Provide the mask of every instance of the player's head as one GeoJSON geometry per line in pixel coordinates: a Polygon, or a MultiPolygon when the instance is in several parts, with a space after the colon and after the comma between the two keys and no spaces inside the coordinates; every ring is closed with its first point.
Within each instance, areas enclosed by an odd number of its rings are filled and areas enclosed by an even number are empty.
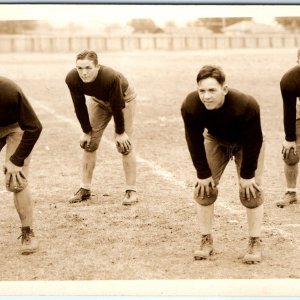
{"type": "Polygon", "coordinates": [[[196,79],[198,87],[198,92],[200,99],[205,106],[209,110],[218,109],[224,104],[225,96],[228,92],[228,88],[225,82],[226,77],[224,73],[220,67],[212,65],[204,65],[200,70],[197,75],[196,79]]]}
{"type": "Polygon", "coordinates": [[[79,75],[83,82],[87,83],[95,80],[98,74],[98,69],[99,71],[100,66],[98,63],[98,58],[96,52],[95,52],[91,50],[83,50],[83,51],[76,55],[76,67],[79,75]]]}

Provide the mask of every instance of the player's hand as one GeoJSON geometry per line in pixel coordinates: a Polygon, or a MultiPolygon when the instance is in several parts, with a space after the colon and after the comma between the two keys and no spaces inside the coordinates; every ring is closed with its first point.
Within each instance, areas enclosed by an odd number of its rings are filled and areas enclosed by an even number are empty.
{"type": "Polygon", "coordinates": [[[285,140],[282,145],[283,146],[282,151],[283,159],[287,158],[289,154],[290,149],[294,148],[293,149],[295,154],[296,154],[296,141],[287,141],[285,140]]]}
{"type": "Polygon", "coordinates": [[[240,178],[239,182],[241,190],[241,191],[244,195],[247,200],[250,200],[252,195],[253,198],[256,198],[256,194],[255,190],[260,191],[260,187],[256,184],[255,179],[255,178],[248,179],[240,178]]]}
{"type": "Polygon", "coordinates": [[[205,195],[206,194],[209,198],[210,194],[210,188],[215,188],[215,184],[213,178],[211,177],[209,177],[205,179],[197,179],[194,190],[194,196],[195,198],[200,197],[202,200],[205,195]]]}
{"type": "Polygon", "coordinates": [[[91,136],[91,132],[87,133],[83,133],[80,138],[80,147],[86,150],[90,147],[92,135],[91,136]]]}
{"type": "Polygon", "coordinates": [[[5,163],[3,170],[5,175],[6,175],[5,178],[6,187],[8,190],[17,189],[20,187],[23,187],[25,182],[27,181],[25,176],[22,170],[22,167],[20,167],[14,164],[9,160],[5,163]]]}
{"type": "Polygon", "coordinates": [[[132,149],[132,145],[130,140],[127,134],[125,132],[121,134],[116,134],[115,137],[116,146],[119,152],[125,155],[129,153],[131,150],[132,149]]]}

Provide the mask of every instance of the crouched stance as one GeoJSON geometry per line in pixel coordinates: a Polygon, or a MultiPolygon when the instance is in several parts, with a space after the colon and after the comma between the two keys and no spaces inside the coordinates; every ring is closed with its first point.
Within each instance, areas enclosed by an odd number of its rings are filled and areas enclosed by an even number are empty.
{"type": "Polygon", "coordinates": [[[32,150],[41,133],[42,126],[26,97],[18,85],[8,78],[0,77],[0,152],[6,144],[6,150],[4,170],[6,186],[7,190],[13,193],[14,203],[21,222],[21,254],[29,254],[37,251],[38,247],[38,242],[35,236],[32,228],[33,218],[33,214],[32,199],[28,182],[28,174],[31,155],[32,150]]]}
{"type": "Polygon", "coordinates": [[[276,202],[277,206],[282,208],[288,206],[288,205],[297,203],[297,186],[299,153],[300,145],[300,67],[299,63],[300,57],[300,48],[297,53],[297,65],[287,71],[283,76],[280,82],[280,87],[282,96],[284,113],[283,117],[284,125],[285,139],[283,142],[283,147],[282,151],[284,163],[284,171],[286,182],[286,190],[283,198],[276,202]]]}
{"type": "Polygon", "coordinates": [[[117,150],[122,154],[122,159],[125,176],[125,194],[122,205],[130,205],[137,202],[136,187],[136,158],[135,151],[132,140],[134,115],[136,102],[136,95],[132,87],[130,87],[128,82],[124,75],[106,66],[98,64],[97,54],[93,51],[85,50],[77,55],[76,60],[76,67],[69,72],[66,78],[66,83],[70,91],[76,114],[81,126],[83,132],[80,138],[80,145],[84,150],[83,154],[82,179],[80,188],[76,194],[70,199],[70,203],[85,201],[91,198],[91,185],[93,173],[96,164],[97,150],[99,146],[102,135],[112,117],[115,124],[115,141],[117,150]]]}
{"type": "Polygon", "coordinates": [[[202,238],[200,248],[195,252],[194,259],[207,259],[213,252],[212,228],[214,209],[214,204],[218,195],[218,183],[229,160],[234,157],[239,179],[239,193],[241,202],[246,208],[249,230],[249,238],[248,249],[243,259],[247,263],[255,263],[261,261],[261,228],[263,216],[263,199],[260,185],[263,166],[263,137],[261,127],[259,106],[254,98],[239,91],[228,87],[225,81],[225,75],[220,67],[207,65],[200,70],[197,76],[197,91],[191,92],[182,104],[181,111],[185,127],[186,138],[189,151],[195,168],[197,172],[197,180],[194,191],[194,198],[197,203],[197,214],[199,221],[202,238]]]}

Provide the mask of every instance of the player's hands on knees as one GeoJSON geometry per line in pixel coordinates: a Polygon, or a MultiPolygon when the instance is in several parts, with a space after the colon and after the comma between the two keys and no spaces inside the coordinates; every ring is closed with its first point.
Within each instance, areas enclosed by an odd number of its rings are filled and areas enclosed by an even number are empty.
{"type": "Polygon", "coordinates": [[[210,177],[209,177],[205,179],[199,179],[198,177],[194,190],[194,197],[196,198],[200,197],[200,199],[203,199],[205,195],[210,196],[210,189],[213,188],[213,189],[216,187],[213,179],[211,175],[210,177]]]}
{"type": "Polygon", "coordinates": [[[289,154],[289,151],[293,148],[295,155],[296,153],[296,141],[287,141],[285,140],[282,145],[283,147],[282,146],[282,151],[283,159],[287,158],[289,154]]]}
{"type": "Polygon", "coordinates": [[[5,181],[7,190],[14,192],[18,192],[24,189],[27,185],[27,180],[22,170],[22,167],[20,167],[14,164],[9,160],[5,163],[3,169],[5,176],[5,181]]]}
{"type": "Polygon", "coordinates": [[[119,152],[124,155],[128,155],[132,148],[132,146],[131,142],[127,134],[125,132],[121,134],[115,134],[115,141],[118,152],[119,152]]]}
{"type": "Polygon", "coordinates": [[[239,182],[241,190],[241,192],[246,199],[250,201],[251,197],[256,198],[256,191],[260,191],[260,187],[256,184],[254,176],[253,178],[249,179],[240,178],[239,182]]]}
{"type": "Polygon", "coordinates": [[[80,147],[88,151],[91,144],[91,140],[92,136],[91,132],[87,133],[83,133],[80,138],[80,147]]]}

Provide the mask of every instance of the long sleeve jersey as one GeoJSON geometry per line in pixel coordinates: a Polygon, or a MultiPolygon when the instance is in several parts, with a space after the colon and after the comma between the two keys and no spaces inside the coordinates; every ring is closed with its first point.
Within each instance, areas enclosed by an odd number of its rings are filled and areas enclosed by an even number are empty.
{"type": "Polygon", "coordinates": [[[280,82],[280,87],[283,101],[284,121],[285,139],[288,141],[296,141],[296,128],[295,124],[296,120],[296,109],[297,97],[300,97],[300,67],[298,65],[293,68],[287,71],[283,76],[280,82]]]}
{"type": "Polygon", "coordinates": [[[125,131],[124,120],[124,116],[122,110],[125,106],[124,98],[124,94],[128,87],[128,82],[124,75],[108,67],[101,65],[96,78],[93,82],[85,83],[80,78],[76,68],[72,69],[67,75],[65,81],[70,91],[74,106],[76,115],[80,123],[82,130],[86,133],[90,132],[92,128],[89,119],[88,111],[87,109],[85,95],[91,96],[106,102],[110,103],[115,124],[115,131],[118,135],[125,131]]]}
{"type": "Polygon", "coordinates": [[[35,112],[20,87],[11,80],[0,76],[0,128],[17,123],[24,132],[20,144],[10,158],[11,162],[18,166],[23,166],[25,160],[31,152],[42,131],[42,126],[35,112]]]}
{"type": "Polygon", "coordinates": [[[211,172],[207,161],[204,144],[204,138],[203,134],[205,129],[213,136],[221,140],[231,143],[240,143],[243,151],[243,158],[240,172],[240,176],[245,179],[249,179],[253,177],[257,166],[257,162],[262,143],[263,138],[261,126],[259,105],[254,98],[231,88],[225,97],[223,106],[215,110],[207,110],[200,99],[197,91],[190,93],[184,101],[181,108],[181,112],[185,127],[185,135],[191,157],[199,179],[204,179],[211,176],[211,172]]]}

